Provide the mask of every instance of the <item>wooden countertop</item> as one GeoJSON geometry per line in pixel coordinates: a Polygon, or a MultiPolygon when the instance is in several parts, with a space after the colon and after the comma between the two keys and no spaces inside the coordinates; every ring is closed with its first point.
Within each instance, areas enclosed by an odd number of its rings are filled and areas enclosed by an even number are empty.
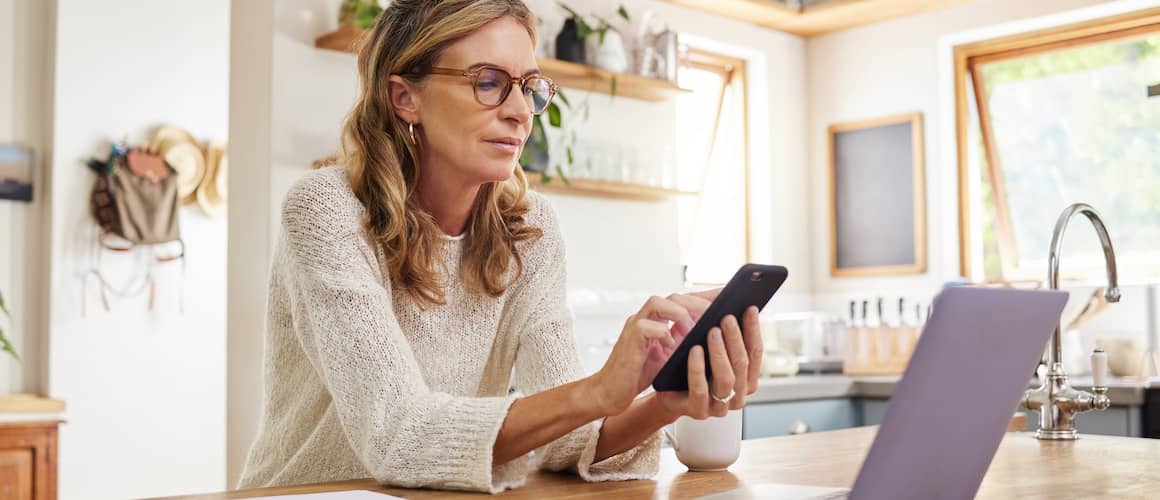
{"type": "MultiPolygon", "coordinates": [[[[504,498],[533,499],[564,496],[574,499],[639,498],[692,498],[754,485],[774,483],[850,488],[877,430],[875,426],[829,432],[743,441],[741,458],[726,472],[690,472],[676,460],[671,449],[662,450],[660,471],[654,480],[596,483],[584,483],[571,474],[533,473],[525,487],[502,494],[504,498]]],[[[1058,499],[1119,498],[1156,498],[1160,493],[1160,440],[1087,435],[1072,443],[1038,442],[1030,433],[1010,433],[1005,436],[976,498],[1045,498],[1058,499]]],[[[374,490],[409,498],[486,498],[477,494],[378,487],[371,479],[287,487],[246,490],[178,498],[208,500],[360,489],[374,490]]]]}

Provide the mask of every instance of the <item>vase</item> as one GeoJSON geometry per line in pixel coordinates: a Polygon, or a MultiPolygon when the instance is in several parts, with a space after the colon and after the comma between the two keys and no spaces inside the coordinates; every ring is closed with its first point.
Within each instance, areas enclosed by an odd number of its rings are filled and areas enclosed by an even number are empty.
{"type": "Polygon", "coordinates": [[[610,29],[605,32],[604,40],[601,44],[598,36],[592,36],[588,37],[586,50],[589,57],[588,63],[593,66],[613,72],[620,73],[624,72],[628,69],[629,63],[624,43],[620,34],[616,30],[610,29]]]}
{"type": "Polygon", "coordinates": [[[574,62],[582,64],[586,62],[586,53],[584,40],[579,37],[577,31],[577,27],[574,19],[570,18],[565,21],[560,33],[556,36],[555,53],[557,59],[567,61],[574,62]]]}

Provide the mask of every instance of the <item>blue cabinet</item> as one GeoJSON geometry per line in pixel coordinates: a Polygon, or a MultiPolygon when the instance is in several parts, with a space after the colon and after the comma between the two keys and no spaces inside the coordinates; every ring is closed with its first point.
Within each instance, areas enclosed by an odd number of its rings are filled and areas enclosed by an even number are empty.
{"type": "MultiPolygon", "coordinates": [[[[888,408],[889,400],[862,398],[826,399],[753,404],[745,407],[743,422],[743,439],[788,435],[803,432],[815,432],[881,424],[888,408]]],[[[1116,406],[1101,412],[1088,412],[1076,416],[1076,425],[1081,434],[1093,434],[1135,437],[1142,437],[1142,412],[1139,406],[1116,406]]],[[[1028,412],[1028,430],[1033,431],[1038,428],[1038,415],[1034,412],[1028,412]]]]}
{"type": "Polygon", "coordinates": [[[842,398],[756,404],[749,405],[744,409],[743,422],[743,439],[789,435],[804,432],[816,432],[862,426],[860,410],[855,401],[849,398],[842,398]]]}

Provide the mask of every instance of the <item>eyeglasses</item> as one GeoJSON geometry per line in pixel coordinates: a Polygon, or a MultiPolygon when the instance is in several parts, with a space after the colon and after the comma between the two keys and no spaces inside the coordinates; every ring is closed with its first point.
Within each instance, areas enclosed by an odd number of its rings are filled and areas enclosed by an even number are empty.
{"type": "Polygon", "coordinates": [[[506,100],[514,85],[518,84],[524,97],[535,116],[544,113],[559,87],[548,77],[537,74],[519,77],[514,77],[505,70],[491,66],[482,66],[468,70],[460,70],[434,67],[428,73],[434,74],[465,77],[472,81],[475,98],[480,104],[490,107],[498,107],[506,100]]]}

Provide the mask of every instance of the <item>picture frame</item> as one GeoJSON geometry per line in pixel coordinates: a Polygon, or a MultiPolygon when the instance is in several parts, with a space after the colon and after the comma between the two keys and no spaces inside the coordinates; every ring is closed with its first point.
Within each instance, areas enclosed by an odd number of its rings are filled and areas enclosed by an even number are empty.
{"type": "Polygon", "coordinates": [[[33,198],[35,179],[35,155],[33,149],[17,144],[0,144],[0,200],[7,200],[25,202],[31,202],[33,198]]]}
{"type": "Polygon", "coordinates": [[[834,277],[850,277],[921,274],[927,270],[923,116],[919,111],[852,122],[833,124],[828,127],[829,185],[830,275],[834,277]]]}

